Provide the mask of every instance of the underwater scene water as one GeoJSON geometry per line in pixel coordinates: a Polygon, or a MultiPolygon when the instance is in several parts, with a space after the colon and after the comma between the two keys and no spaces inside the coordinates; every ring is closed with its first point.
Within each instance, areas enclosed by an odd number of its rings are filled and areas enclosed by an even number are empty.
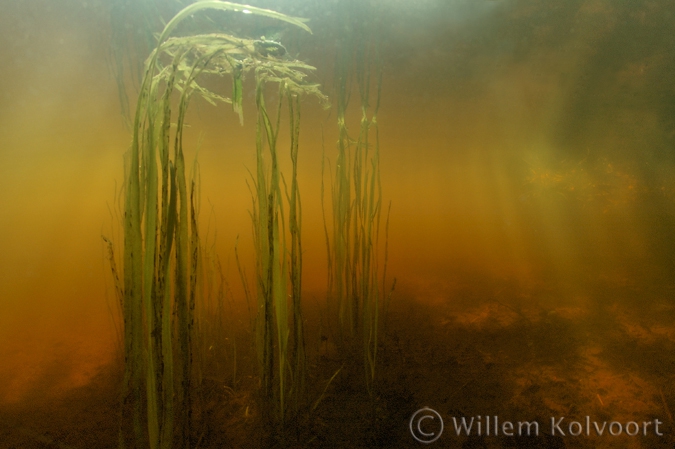
{"type": "Polygon", "coordinates": [[[457,448],[667,448],[675,444],[675,8],[668,0],[547,0],[251,0],[248,5],[211,0],[5,1],[0,16],[0,361],[0,448],[457,448]]]}

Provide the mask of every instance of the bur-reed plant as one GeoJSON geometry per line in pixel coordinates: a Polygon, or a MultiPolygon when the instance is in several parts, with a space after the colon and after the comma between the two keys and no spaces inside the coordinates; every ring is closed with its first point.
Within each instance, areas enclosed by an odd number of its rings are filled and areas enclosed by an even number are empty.
{"type": "MultiPolygon", "coordinates": [[[[276,131],[272,131],[262,99],[265,85],[269,82],[277,83],[297,109],[299,95],[305,93],[321,95],[317,86],[305,82],[306,73],[314,68],[288,57],[280,43],[245,39],[222,33],[198,34],[169,37],[184,19],[202,10],[222,10],[249,13],[283,21],[309,31],[303,21],[268,10],[220,1],[201,1],[186,7],[166,24],[147,62],[134,117],[132,143],[126,160],[125,179],[123,280],[123,304],[125,371],[123,397],[124,407],[131,419],[120,430],[120,446],[160,448],[189,447],[191,430],[194,311],[197,300],[200,244],[197,213],[198,191],[196,177],[187,179],[183,147],[185,120],[190,100],[195,93],[211,103],[226,102],[242,117],[243,79],[248,72],[255,75],[259,114],[257,147],[259,154],[262,148],[261,131],[264,126],[270,148],[276,148],[276,131]],[[210,90],[198,81],[206,74],[217,76],[229,76],[232,81],[231,97],[227,97],[210,90]]],[[[276,313],[279,377],[279,413],[283,414],[286,382],[284,374],[287,364],[286,310],[284,284],[288,265],[298,280],[297,262],[274,264],[287,256],[278,225],[280,195],[278,170],[276,162],[267,188],[264,171],[257,181],[258,189],[265,194],[257,199],[265,207],[268,239],[262,255],[270,282],[264,285],[267,299],[275,301],[273,307],[265,308],[265,329],[271,329],[272,313],[276,313]]],[[[297,184],[294,180],[291,196],[297,199],[297,184]]],[[[275,377],[262,377],[269,386],[275,377]]],[[[263,350],[271,354],[273,343],[263,350]]]]}
{"type": "MultiPolygon", "coordinates": [[[[287,80],[279,80],[275,120],[271,118],[266,106],[264,86],[269,80],[264,76],[257,79],[256,103],[258,111],[258,120],[256,130],[257,168],[255,181],[253,218],[257,261],[258,309],[257,335],[262,372],[262,392],[264,397],[274,397],[275,411],[268,407],[266,419],[283,430],[287,411],[298,412],[304,400],[305,384],[305,347],[301,300],[302,268],[301,219],[301,205],[297,174],[300,113],[300,94],[304,93],[287,80]],[[289,187],[279,169],[278,136],[284,100],[287,104],[290,134],[290,156],[292,169],[289,187]]],[[[310,93],[323,97],[319,92],[310,93]]]]}
{"type": "Polygon", "coordinates": [[[329,304],[337,316],[340,344],[348,357],[355,351],[361,352],[365,375],[366,388],[371,392],[375,378],[380,331],[380,317],[385,301],[382,293],[386,279],[386,249],[382,276],[379,270],[379,239],[382,196],[379,165],[380,155],[379,132],[377,122],[381,90],[381,70],[376,32],[368,18],[373,18],[376,14],[369,3],[346,2],[340,16],[345,29],[351,30],[350,34],[339,36],[335,69],[335,88],[338,131],[337,154],[331,188],[331,211],[332,237],[326,225],[326,240],[328,255],[328,292],[329,304]],[[358,90],[360,117],[357,135],[352,138],[348,126],[349,103],[353,88],[358,90]]]}

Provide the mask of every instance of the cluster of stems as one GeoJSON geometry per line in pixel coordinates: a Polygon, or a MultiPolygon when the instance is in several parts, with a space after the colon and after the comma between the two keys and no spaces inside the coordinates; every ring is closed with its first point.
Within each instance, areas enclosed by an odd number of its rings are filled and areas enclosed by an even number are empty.
{"type": "Polygon", "coordinates": [[[125,367],[120,447],[152,448],[190,447],[193,380],[192,376],[195,306],[201,293],[198,285],[200,258],[196,175],[189,181],[186,175],[183,147],[185,120],[189,102],[195,93],[211,103],[228,102],[242,118],[243,80],[246,73],[255,72],[258,110],[257,143],[258,162],[256,230],[263,337],[263,385],[266,390],[277,384],[276,419],[282,423],[289,393],[298,399],[304,377],[304,345],[300,307],[301,270],[300,209],[297,170],[300,95],[307,93],[323,97],[317,86],[305,83],[303,78],[312,67],[286,57],[278,58],[281,47],[269,48],[271,44],[218,33],[169,37],[181,21],[199,11],[209,9],[245,12],[283,21],[309,31],[301,20],[267,10],[220,1],[201,1],[188,6],[168,22],[147,62],[133,123],[133,138],[125,168],[124,235],[122,297],[125,367]],[[265,85],[269,82],[278,84],[289,105],[293,170],[290,191],[285,189],[288,204],[290,248],[286,244],[280,179],[276,151],[279,113],[276,126],[271,123],[263,101],[265,85]],[[227,98],[204,87],[197,81],[205,74],[232,77],[232,95],[227,98]],[[268,176],[262,167],[263,132],[270,152],[272,165],[268,176]],[[292,364],[292,384],[286,373],[292,359],[292,364]],[[292,330],[292,349],[289,356],[289,326],[292,330]],[[288,316],[289,294],[293,320],[288,316]],[[276,327],[276,339],[271,331],[276,327]]]}
{"type": "Polygon", "coordinates": [[[266,408],[266,420],[273,422],[275,426],[283,426],[288,408],[297,413],[303,399],[305,386],[305,348],[301,300],[302,269],[301,208],[297,174],[300,103],[298,95],[289,90],[282,82],[279,87],[279,96],[275,123],[271,118],[265,103],[264,80],[258,79],[256,98],[258,117],[256,128],[257,170],[256,174],[253,215],[257,261],[258,309],[257,337],[261,367],[262,397],[273,398],[266,408]],[[290,154],[292,169],[290,189],[280,172],[277,147],[283,101],[287,102],[290,131],[290,154]]]}
{"type": "Polygon", "coordinates": [[[348,2],[343,19],[353,31],[350,36],[341,39],[337,52],[335,85],[336,89],[338,133],[337,154],[331,188],[332,212],[332,237],[326,227],[326,240],[328,251],[328,290],[329,304],[337,317],[340,341],[347,354],[357,351],[362,353],[366,386],[371,393],[375,377],[380,328],[380,317],[384,303],[383,292],[386,274],[386,256],[382,275],[378,268],[379,254],[378,250],[381,212],[381,189],[379,159],[379,137],[377,125],[381,80],[377,49],[371,33],[359,17],[369,15],[361,10],[368,7],[348,2]],[[360,118],[357,137],[350,136],[348,128],[349,101],[354,85],[358,90],[360,118]],[[370,92],[374,85],[375,93],[370,92]],[[374,72],[375,80],[370,78],[374,72]]]}

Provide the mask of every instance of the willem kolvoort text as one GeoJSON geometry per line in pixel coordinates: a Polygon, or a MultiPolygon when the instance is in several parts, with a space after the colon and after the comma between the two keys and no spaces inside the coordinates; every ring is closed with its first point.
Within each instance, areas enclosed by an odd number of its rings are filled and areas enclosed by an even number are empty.
{"type": "Polygon", "coordinates": [[[454,429],[457,435],[495,436],[538,436],[541,429],[550,435],[563,436],[589,436],[594,435],[601,436],[605,435],[614,436],[625,435],[632,436],[652,434],[659,436],[663,436],[659,427],[663,422],[657,419],[640,422],[631,421],[623,423],[616,421],[596,421],[587,416],[582,421],[569,420],[565,417],[552,417],[545,427],[537,421],[500,421],[499,416],[477,416],[473,417],[452,418],[454,429]]]}

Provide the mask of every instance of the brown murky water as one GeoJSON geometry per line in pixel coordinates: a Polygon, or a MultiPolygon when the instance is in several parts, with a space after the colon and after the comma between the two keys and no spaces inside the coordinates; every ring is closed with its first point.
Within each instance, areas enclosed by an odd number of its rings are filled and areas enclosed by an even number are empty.
{"type": "MultiPolygon", "coordinates": [[[[466,448],[535,447],[549,448],[672,447],[675,442],[672,409],[675,405],[675,122],[674,118],[675,14],[669,1],[435,0],[381,1],[383,77],[379,123],[383,201],[392,203],[388,239],[387,285],[397,278],[388,311],[383,320],[375,394],[368,396],[359,378],[363,373],[345,368],[334,333],[325,320],[326,260],[320,190],[322,151],[334,162],[337,133],[335,109],[323,110],[313,99],[303,103],[299,172],[303,206],[304,292],[310,390],[317,403],[309,417],[297,423],[291,447],[419,447],[410,430],[411,415],[426,406],[439,412],[445,430],[431,446],[466,448]],[[538,422],[539,436],[510,435],[503,423],[538,422]],[[471,432],[456,431],[461,418],[475,421],[471,432]]],[[[123,155],[132,139],[120,114],[117,87],[109,67],[110,21],[105,1],[7,2],[0,17],[0,293],[0,448],[117,448],[121,375],[120,320],[101,234],[120,242],[119,190],[123,180],[123,155]]],[[[259,447],[260,424],[249,309],[245,303],[233,252],[238,237],[242,265],[253,266],[247,169],[255,167],[253,97],[246,97],[243,128],[229,108],[194,101],[189,117],[189,160],[200,142],[202,229],[212,240],[230,290],[231,304],[225,326],[236,346],[225,348],[204,377],[192,448],[259,447]]],[[[298,58],[317,66],[316,79],[332,94],[335,2],[298,1],[294,3],[258,2],[254,4],[309,18],[315,34],[300,45],[298,58]]],[[[428,434],[439,431],[433,418],[419,428],[428,434]]]]}

